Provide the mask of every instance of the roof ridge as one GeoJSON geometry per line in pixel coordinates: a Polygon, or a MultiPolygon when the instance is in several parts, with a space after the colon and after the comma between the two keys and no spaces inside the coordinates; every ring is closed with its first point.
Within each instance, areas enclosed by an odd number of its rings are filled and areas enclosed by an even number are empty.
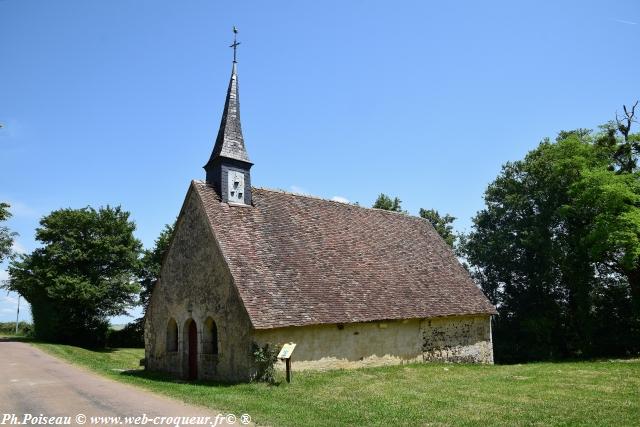
{"type": "Polygon", "coordinates": [[[392,211],[384,209],[363,206],[359,204],[351,203],[352,202],[347,203],[325,198],[323,197],[310,194],[304,194],[296,193],[280,189],[274,189],[262,187],[256,187],[252,186],[252,189],[261,190],[285,194],[300,197],[304,197],[328,202],[337,203],[341,205],[353,206],[354,207],[371,211],[377,211],[394,215],[400,215],[404,217],[417,219],[426,221],[426,219],[418,216],[412,215],[408,212],[396,211],[392,211]]]}
{"type": "MultiPolygon", "coordinates": [[[[403,217],[414,219],[421,221],[429,221],[424,218],[405,212],[399,211],[401,212],[383,209],[364,206],[350,202],[348,203],[338,201],[310,194],[304,194],[291,192],[286,190],[262,187],[252,186],[252,190],[260,190],[306,198],[339,204],[343,206],[345,205],[370,211],[375,211],[393,215],[400,215],[403,217]]],[[[200,184],[207,185],[206,181],[194,179],[192,181],[200,184]]]]}
{"type": "Polygon", "coordinates": [[[367,210],[357,210],[350,205],[314,196],[267,188],[254,188],[257,209],[230,209],[220,202],[212,186],[200,181],[194,181],[195,192],[205,207],[207,219],[221,248],[223,256],[228,257],[228,266],[252,325],[257,329],[324,324],[367,322],[388,319],[431,318],[446,316],[495,315],[495,309],[472,280],[451,249],[426,220],[408,215],[394,216],[397,212],[378,213],[381,209],[358,207],[367,210]]]}

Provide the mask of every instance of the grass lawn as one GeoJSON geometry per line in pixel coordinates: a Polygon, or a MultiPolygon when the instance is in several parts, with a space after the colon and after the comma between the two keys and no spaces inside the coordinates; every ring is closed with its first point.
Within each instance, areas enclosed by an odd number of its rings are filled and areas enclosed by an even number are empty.
{"type": "Polygon", "coordinates": [[[138,363],[143,354],[142,349],[118,349],[110,351],[91,351],[70,346],[34,343],[38,347],[54,355],[86,367],[108,377],[180,399],[187,402],[238,415],[247,412],[256,423],[280,426],[361,425],[464,425],[598,425],[602,426],[625,425],[640,426],[640,359],[494,366],[439,364],[423,364],[324,372],[294,372],[293,382],[270,386],[263,384],[247,384],[229,385],[204,382],[189,384],[139,370],[138,363]]]}

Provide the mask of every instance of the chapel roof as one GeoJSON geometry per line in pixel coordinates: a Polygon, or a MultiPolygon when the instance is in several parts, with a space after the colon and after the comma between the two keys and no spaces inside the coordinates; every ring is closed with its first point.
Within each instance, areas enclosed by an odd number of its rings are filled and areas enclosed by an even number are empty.
{"type": "Polygon", "coordinates": [[[261,188],[253,188],[253,206],[232,206],[222,202],[213,187],[201,181],[192,181],[192,188],[201,200],[212,230],[233,277],[234,282],[254,328],[267,329],[280,327],[437,317],[458,315],[495,314],[495,309],[471,279],[450,248],[427,220],[409,215],[261,188]]]}

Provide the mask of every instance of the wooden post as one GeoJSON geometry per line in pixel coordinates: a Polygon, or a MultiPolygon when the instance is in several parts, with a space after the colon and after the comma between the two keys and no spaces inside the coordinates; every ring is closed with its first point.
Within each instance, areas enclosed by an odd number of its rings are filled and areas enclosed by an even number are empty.
{"type": "Polygon", "coordinates": [[[286,379],[287,383],[291,383],[291,363],[292,353],[296,346],[296,343],[289,342],[291,343],[284,344],[280,350],[279,354],[278,354],[277,358],[285,361],[286,371],[286,379]]]}
{"type": "Polygon", "coordinates": [[[291,359],[290,357],[286,359],[285,358],[286,368],[286,379],[287,383],[290,383],[291,381],[291,359]]]}

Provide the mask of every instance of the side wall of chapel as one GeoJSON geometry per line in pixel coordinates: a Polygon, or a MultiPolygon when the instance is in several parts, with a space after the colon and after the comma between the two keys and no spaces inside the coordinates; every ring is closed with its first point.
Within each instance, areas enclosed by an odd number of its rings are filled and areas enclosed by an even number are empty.
{"type": "MultiPolygon", "coordinates": [[[[254,340],[263,345],[267,343],[280,346],[289,342],[297,343],[292,358],[294,370],[350,368],[419,362],[435,362],[493,363],[493,348],[491,338],[491,317],[486,315],[478,315],[392,321],[321,325],[298,327],[290,327],[255,331],[254,340]]],[[[281,370],[284,364],[280,362],[278,366],[281,370]]]]}

